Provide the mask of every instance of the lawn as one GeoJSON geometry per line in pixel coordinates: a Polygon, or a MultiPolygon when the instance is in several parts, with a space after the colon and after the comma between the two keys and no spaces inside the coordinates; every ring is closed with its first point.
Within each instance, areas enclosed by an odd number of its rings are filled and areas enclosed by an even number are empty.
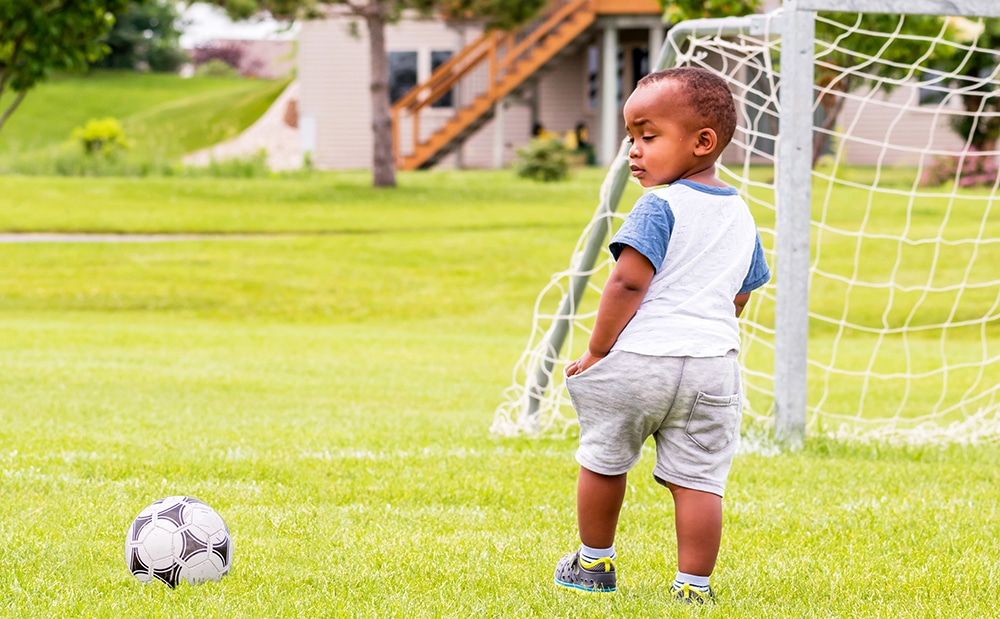
{"type": "MultiPolygon", "coordinates": [[[[59,75],[33,88],[0,131],[0,172],[9,169],[28,171],[53,165],[47,160],[76,150],[71,137],[73,130],[92,119],[114,118],[120,121],[130,146],[128,156],[136,161],[171,161],[184,154],[236,136],[261,116],[287,85],[286,80],[258,80],[238,78],[196,77],[185,79],[175,75],[97,70],[85,75],[59,75]]],[[[0,101],[0,109],[6,108],[10,94],[0,101]]]]}
{"type": "Polygon", "coordinates": [[[723,551],[713,580],[719,603],[706,609],[675,606],[664,595],[675,570],[670,498],[651,480],[652,453],[646,453],[631,478],[618,536],[620,591],[597,599],[557,590],[551,581],[555,561],[575,544],[573,439],[500,438],[487,431],[529,331],[534,298],[553,272],[564,268],[577,237],[594,210],[601,171],[583,171],[566,184],[538,185],[502,172],[403,173],[397,190],[373,190],[366,174],[351,173],[265,180],[0,178],[0,230],[9,232],[208,233],[212,236],[147,242],[0,243],[0,470],[6,500],[0,504],[0,615],[15,617],[688,617],[990,617],[1000,583],[1000,445],[908,447],[839,443],[813,435],[799,453],[748,452],[737,457],[726,498],[723,551]],[[125,530],[138,512],[154,499],[173,494],[189,494],[210,503],[228,521],[236,548],[233,572],[219,583],[177,588],[141,584],[127,573],[122,555],[125,530]]]}

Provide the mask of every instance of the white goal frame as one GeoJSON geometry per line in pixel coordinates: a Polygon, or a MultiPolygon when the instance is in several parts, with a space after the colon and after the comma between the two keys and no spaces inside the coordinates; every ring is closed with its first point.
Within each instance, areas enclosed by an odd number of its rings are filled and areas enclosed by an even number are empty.
{"type": "MultiPolygon", "coordinates": [[[[784,0],[780,14],[683,21],[670,29],[650,72],[675,65],[684,41],[706,35],[720,37],[780,37],[780,86],[775,175],[775,260],[776,284],[774,289],[773,436],[780,444],[794,448],[804,443],[808,416],[807,381],[810,310],[810,275],[814,116],[816,89],[815,37],[818,11],[841,12],[1000,18],[1000,0],[784,0]]],[[[574,259],[565,293],[539,346],[532,349],[536,363],[527,368],[523,389],[518,389],[517,424],[522,430],[536,422],[562,348],[574,327],[574,317],[601,253],[629,177],[627,143],[623,140],[602,184],[597,210],[574,259]]]]}
{"type": "Polygon", "coordinates": [[[995,0],[783,0],[781,60],[782,86],[777,169],[778,182],[776,231],[777,235],[774,394],[775,402],[774,435],[778,441],[795,447],[804,442],[807,414],[807,387],[809,300],[810,214],[812,200],[811,182],[812,174],[811,158],[813,117],[815,17],[817,11],[869,13],[951,15],[967,17],[1000,17],[1000,3],[995,0]]]}

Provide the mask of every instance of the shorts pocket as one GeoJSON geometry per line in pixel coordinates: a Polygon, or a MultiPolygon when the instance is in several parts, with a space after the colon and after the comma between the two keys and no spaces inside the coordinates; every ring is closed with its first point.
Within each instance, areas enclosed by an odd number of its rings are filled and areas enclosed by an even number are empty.
{"type": "Polygon", "coordinates": [[[704,451],[712,453],[722,450],[737,437],[742,417],[740,408],[741,400],[739,394],[728,396],[717,396],[699,392],[688,418],[685,430],[689,438],[704,451]]]}

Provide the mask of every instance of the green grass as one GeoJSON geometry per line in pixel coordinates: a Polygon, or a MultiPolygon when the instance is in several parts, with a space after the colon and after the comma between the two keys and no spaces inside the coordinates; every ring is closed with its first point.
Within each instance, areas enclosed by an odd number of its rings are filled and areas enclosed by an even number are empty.
{"type": "MultiPolygon", "coordinates": [[[[106,71],[94,71],[89,74],[57,76],[34,88],[0,131],[0,170],[4,167],[22,170],[34,167],[44,169],[50,159],[67,156],[65,151],[75,151],[71,136],[73,129],[84,125],[88,119],[113,117],[122,122],[125,135],[132,145],[128,155],[131,159],[149,161],[170,161],[184,154],[236,136],[264,113],[288,82],[282,81],[196,77],[185,79],[175,75],[106,71]]],[[[0,107],[5,108],[10,99],[9,94],[0,101],[0,107]]]]}
{"type": "Polygon", "coordinates": [[[575,441],[558,439],[500,439],[487,430],[527,336],[535,294],[565,262],[594,205],[601,173],[590,170],[561,185],[536,185],[503,172],[402,174],[399,190],[370,190],[366,174],[319,174],[306,179],[259,181],[0,178],[0,229],[21,231],[184,232],[250,233],[171,242],[0,244],[0,470],[5,500],[0,503],[0,617],[689,617],[990,617],[1000,582],[1000,446],[898,447],[841,444],[813,437],[800,453],[739,455],[729,482],[722,556],[713,580],[720,603],[702,610],[673,606],[664,594],[674,572],[673,506],[651,477],[653,453],[647,452],[631,477],[618,540],[621,587],[616,595],[597,599],[557,590],[551,581],[555,561],[575,544],[575,441]],[[196,587],[143,586],[127,574],[122,556],[125,529],[146,503],[169,494],[189,494],[207,501],[226,518],[235,542],[235,568],[223,581],[196,587]]]}

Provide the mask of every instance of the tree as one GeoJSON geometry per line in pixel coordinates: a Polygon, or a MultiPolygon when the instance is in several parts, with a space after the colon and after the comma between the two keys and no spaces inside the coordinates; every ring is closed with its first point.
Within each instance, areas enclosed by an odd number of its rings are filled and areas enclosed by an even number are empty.
{"type": "MultiPolygon", "coordinates": [[[[886,80],[881,82],[883,91],[887,92],[892,88],[891,81],[905,78],[913,59],[926,58],[946,63],[953,49],[933,44],[933,38],[949,25],[944,18],[932,15],[870,14],[823,12],[816,23],[817,50],[822,50],[823,64],[817,65],[815,79],[822,92],[818,100],[822,113],[822,128],[828,130],[835,126],[846,98],[841,95],[866,85],[871,81],[840,69],[853,66],[863,57],[878,57],[881,61],[870,66],[874,76],[886,80]],[[866,35],[867,31],[908,35],[889,39],[866,35]]],[[[748,14],[758,10],[762,4],[757,0],[660,0],[668,20],[674,23],[686,19],[748,14]]],[[[812,157],[814,164],[822,154],[828,132],[815,133],[812,157]]],[[[980,46],[1000,44],[1000,31],[997,40],[980,41],[980,46]]],[[[979,99],[965,98],[966,106],[978,106],[979,99]]]]}
{"type": "Polygon", "coordinates": [[[5,109],[0,105],[0,130],[34,86],[55,71],[82,71],[107,53],[109,47],[100,40],[113,26],[116,14],[124,12],[128,5],[128,0],[4,0],[0,5],[0,98],[10,91],[15,96],[5,109]]]}
{"type": "Polygon", "coordinates": [[[744,15],[756,12],[761,6],[761,0],[658,0],[664,9],[664,16],[667,21],[672,24],[691,19],[719,17],[744,15]]]}
{"type": "Polygon", "coordinates": [[[266,11],[279,18],[310,18],[319,16],[321,7],[336,6],[364,22],[368,31],[371,62],[371,100],[374,144],[373,163],[373,184],[377,187],[394,187],[396,183],[389,84],[388,57],[385,38],[386,26],[399,20],[407,9],[423,16],[442,15],[450,19],[480,21],[490,28],[506,29],[530,19],[547,4],[545,0],[212,0],[214,4],[224,7],[232,18],[242,19],[266,11]]]}
{"type": "MultiPolygon", "coordinates": [[[[835,126],[846,99],[842,95],[869,84],[870,80],[862,78],[857,73],[842,70],[856,65],[864,58],[878,58],[879,62],[870,65],[869,70],[874,76],[882,79],[881,88],[887,94],[891,91],[893,83],[909,76],[913,62],[921,58],[940,58],[951,53],[950,48],[935,45],[934,39],[947,25],[941,16],[927,15],[832,13],[822,13],[816,24],[816,38],[822,51],[822,64],[817,63],[815,74],[816,83],[821,89],[819,104],[823,111],[822,128],[829,131],[835,126]],[[889,33],[908,36],[881,37],[869,35],[868,32],[889,33]]],[[[812,159],[814,164],[822,154],[828,132],[824,131],[814,134],[812,159]]]]}
{"type": "Polygon", "coordinates": [[[95,63],[96,67],[123,69],[147,69],[157,72],[173,72],[185,61],[185,55],[180,46],[180,32],[177,27],[178,12],[173,0],[151,0],[143,3],[132,0],[126,12],[118,16],[112,29],[103,39],[110,49],[109,53],[95,63]]]}
{"type": "Polygon", "coordinates": [[[970,146],[976,151],[995,151],[1000,136],[1000,104],[994,91],[995,81],[983,77],[995,75],[1000,59],[1000,35],[1000,19],[984,19],[979,22],[974,22],[965,18],[949,18],[948,22],[954,32],[954,38],[966,45],[975,45],[976,53],[955,53],[939,59],[934,68],[942,72],[963,76],[964,81],[953,85],[961,91],[962,103],[967,115],[952,117],[952,129],[962,141],[969,140],[970,146]]]}

